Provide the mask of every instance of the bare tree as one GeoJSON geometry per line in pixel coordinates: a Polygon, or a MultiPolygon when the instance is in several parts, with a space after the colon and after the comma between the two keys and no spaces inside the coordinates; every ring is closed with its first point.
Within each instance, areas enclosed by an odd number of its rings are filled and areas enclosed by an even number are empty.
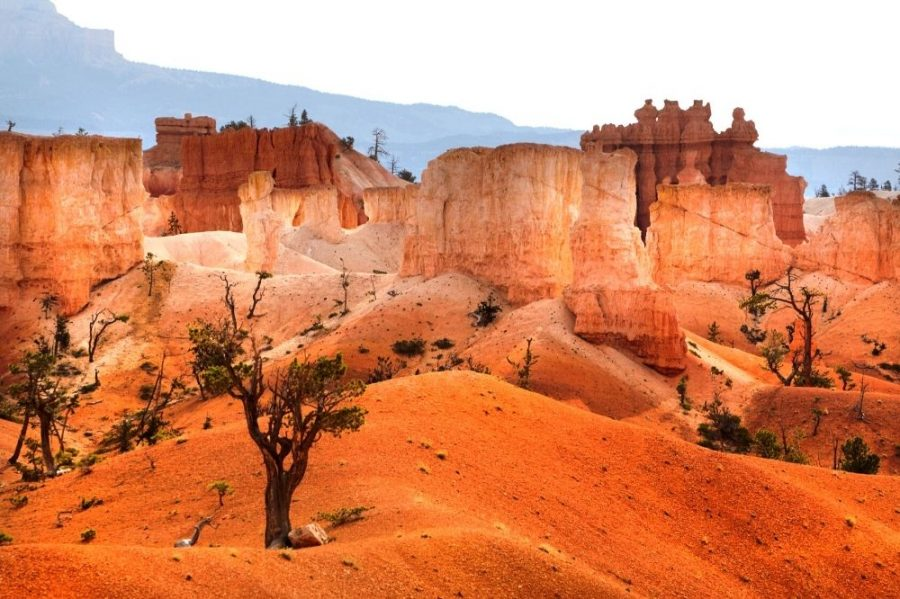
{"type": "Polygon", "coordinates": [[[259,303],[263,298],[265,290],[262,287],[262,282],[267,279],[272,278],[272,274],[265,271],[256,271],[257,281],[254,291],[253,290],[251,305],[247,314],[247,318],[248,320],[253,318],[257,307],[259,303]]]}
{"type": "Polygon", "coordinates": [[[118,322],[128,323],[129,316],[124,314],[116,314],[106,308],[91,315],[89,326],[88,355],[90,363],[93,363],[97,348],[101,341],[103,335],[109,327],[118,322]]]}
{"type": "Polygon", "coordinates": [[[384,146],[384,145],[388,138],[384,130],[376,127],[372,132],[373,138],[373,144],[369,149],[368,154],[370,158],[380,163],[380,157],[389,155],[388,153],[384,146]]]}
{"type": "Polygon", "coordinates": [[[864,377],[861,374],[858,389],[859,387],[859,399],[854,408],[854,412],[858,420],[865,421],[866,419],[864,408],[864,398],[869,385],[865,381],[864,377]]]}
{"type": "Polygon", "coordinates": [[[224,285],[224,302],[230,316],[233,330],[237,331],[239,328],[236,315],[236,304],[233,292],[233,290],[238,284],[230,282],[227,275],[223,273],[219,275],[219,279],[223,281],[224,285]]]}
{"type": "Polygon", "coordinates": [[[526,350],[522,362],[514,362],[507,357],[507,361],[515,368],[518,380],[517,383],[522,389],[530,389],[530,379],[531,369],[538,359],[538,356],[532,353],[531,347],[533,338],[526,338],[526,350]]]}
{"type": "Polygon", "coordinates": [[[13,121],[10,119],[6,120],[7,126],[7,132],[12,132],[17,123],[13,121]]]}
{"type": "Polygon", "coordinates": [[[348,296],[348,292],[350,284],[350,278],[349,273],[344,263],[343,257],[340,260],[342,269],[341,270],[340,281],[343,292],[342,310],[340,315],[345,315],[349,313],[348,296]]]}

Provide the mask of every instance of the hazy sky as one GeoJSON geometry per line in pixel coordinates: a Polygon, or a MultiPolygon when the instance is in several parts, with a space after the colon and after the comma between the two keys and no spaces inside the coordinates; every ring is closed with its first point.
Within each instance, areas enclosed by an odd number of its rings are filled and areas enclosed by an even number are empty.
{"type": "Polygon", "coordinates": [[[503,2],[487,0],[353,0],[306,2],[301,0],[195,1],[53,0],[59,11],[81,26],[115,30],[117,49],[131,60],[166,66],[244,75],[358,97],[404,103],[426,102],[500,114],[519,124],[585,129],[596,123],[633,121],[632,113],[646,98],[679,100],[683,108],[697,97],[711,102],[716,128],[729,125],[733,106],[742,105],[761,133],[761,146],[900,145],[900,34],[900,3],[891,0],[817,1],[617,1],[566,0],[503,2]]]}

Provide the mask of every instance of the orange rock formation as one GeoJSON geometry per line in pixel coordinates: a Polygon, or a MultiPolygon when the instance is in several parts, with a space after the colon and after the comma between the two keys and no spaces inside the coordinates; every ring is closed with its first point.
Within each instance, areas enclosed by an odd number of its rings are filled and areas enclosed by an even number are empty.
{"type": "Polygon", "coordinates": [[[632,220],[636,202],[634,194],[634,153],[585,153],[568,148],[519,143],[494,149],[476,148],[451,150],[429,164],[415,202],[415,227],[406,244],[402,274],[430,277],[449,270],[469,274],[503,290],[511,302],[519,304],[560,296],[567,287],[566,302],[576,315],[576,331],[586,338],[631,349],[647,363],[665,372],[683,368],[684,344],[669,298],[651,281],[649,259],[632,220]]]}
{"type": "Polygon", "coordinates": [[[581,138],[581,149],[599,148],[607,152],[627,146],[638,154],[637,177],[638,206],[634,222],[645,232],[651,223],[650,206],[657,198],[656,185],[681,182],[682,171],[690,177],[689,182],[697,182],[696,171],[711,185],[739,182],[767,184],[772,187],[772,201],[776,232],[781,240],[793,247],[805,239],[802,216],[803,194],[805,183],[802,178],[789,176],[786,172],[786,157],[760,151],[754,147],[758,135],[753,121],[747,121],[741,108],[734,109],[732,127],[717,134],[709,121],[711,113],[710,105],[697,100],[686,111],[680,108],[677,101],[666,100],[663,110],[658,110],[649,99],[635,113],[637,123],[626,126],[607,124],[584,133],[581,138]]]}
{"type": "Polygon", "coordinates": [[[325,126],[316,122],[296,127],[270,130],[246,128],[214,135],[185,137],[182,142],[182,163],[183,173],[179,191],[172,201],[172,206],[186,231],[221,230],[240,231],[242,227],[237,190],[254,171],[270,171],[278,189],[297,189],[325,185],[335,186],[338,194],[338,208],[342,226],[349,229],[366,221],[362,206],[362,190],[367,187],[401,185],[400,180],[395,178],[376,162],[351,150],[343,150],[337,136],[325,126]]]}
{"type": "Polygon", "coordinates": [[[647,244],[653,263],[654,279],[658,282],[672,285],[684,280],[745,284],[744,273],[753,268],[761,270],[764,280],[773,280],[781,276],[792,258],[790,250],[776,235],[771,200],[771,188],[764,185],[730,183],[722,186],[696,185],[658,185],[658,199],[650,207],[651,225],[647,233],[647,244]]]}
{"type": "Polygon", "coordinates": [[[22,292],[45,291],[59,295],[61,311],[70,315],[87,304],[90,290],[96,284],[123,274],[142,259],[142,237],[137,212],[143,198],[141,183],[141,147],[139,139],[114,139],[92,136],[34,137],[0,132],[0,306],[14,306],[22,292]]]}
{"type": "Polygon", "coordinates": [[[216,122],[212,117],[201,116],[195,117],[188,113],[183,118],[171,117],[160,117],[155,120],[157,145],[144,152],[143,184],[146,190],[154,197],[173,194],[177,192],[181,177],[181,144],[183,138],[193,136],[208,136],[216,133],[216,122]]]}
{"type": "Polygon", "coordinates": [[[808,241],[797,248],[800,265],[805,269],[825,271],[833,276],[844,278],[861,279],[871,283],[900,278],[900,205],[878,198],[867,192],[857,192],[834,199],[836,211],[808,241]]]}

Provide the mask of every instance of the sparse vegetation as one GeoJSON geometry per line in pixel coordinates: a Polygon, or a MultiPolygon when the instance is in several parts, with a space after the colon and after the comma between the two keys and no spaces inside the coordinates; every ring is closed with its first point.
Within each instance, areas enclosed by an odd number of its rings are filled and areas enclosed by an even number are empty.
{"type": "Polygon", "coordinates": [[[14,538],[8,534],[0,530],[0,546],[7,545],[11,544],[14,540],[14,538]]]}
{"type": "Polygon", "coordinates": [[[855,387],[855,383],[852,382],[852,374],[849,370],[842,366],[838,366],[835,368],[835,372],[838,376],[841,383],[842,390],[850,390],[855,387]]]}
{"type": "Polygon", "coordinates": [[[379,163],[382,156],[389,155],[384,145],[388,138],[384,130],[380,128],[376,128],[372,130],[373,141],[373,145],[369,147],[368,154],[369,158],[379,163]]]}
{"type": "Polygon", "coordinates": [[[425,340],[420,337],[415,337],[411,339],[401,339],[394,342],[391,347],[396,354],[407,357],[411,357],[420,356],[425,354],[426,344],[425,340]]]}
{"type": "Polygon", "coordinates": [[[538,356],[532,352],[531,347],[533,339],[529,337],[526,341],[526,349],[523,357],[522,362],[514,362],[507,357],[507,362],[514,367],[517,377],[517,385],[525,390],[530,388],[530,383],[531,369],[538,360],[538,356]]]}
{"type": "Polygon", "coordinates": [[[442,338],[433,342],[432,345],[434,347],[441,350],[447,350],[453,348],[455,344],[451,339],[447,338],[442,338]]]}
{"type": "Polygon", "coordinates": [[[679,380],[678,384],[676,385],[676,389],[679,399],[679,404],[682,409],[687,411],[692,408],[692,404],[687,394],[687,387],[688,375],[682,375],[679,380]]]}
{"type": "Polygon", "coordinates": [[[401,369],[400,365],[395,365],[389,357],[378,355],[375,368],[370,372],[367,378],[367,384],[373,384],[392,379],[401,369]]]}
{"type": "Polygon", "coordinates": [[[216,492],[218,496],[219,506],[224,506],[224,498],[226,495],[230,495],[234,493],[234,489],[230,482],[223,480],[217,480],[210,483],[207,488],[208,490],[216,492]]]}
{"type": "Polygon", "coordinates": [[[80,497],[80,504],[79,506],[81,511],[85,511],[93,507],[103,504],[103,500],[95,496],[89,498],[80,497]]]}
{"type": "Polygon", "coordinates": [[[164,236],[173,236],[182,234],[184,231],[175,212],[171,210],[167,223],[167,228],[163,235],[164,236]]]}
{"type": "Polygon", "coordinates": [[[708,326],[707,333],[707,339],[712,342],[717,343],[722,343],[720,328],[716,321],[712,321],[708,326]]]}
{"type": "Polygon", "coordinates": [[[870,348],[871,355],[876,357],[881,355],[887,347],[886,343],[883,342],[876,338],[869,337],[867,334],[862,334],[861,338],[864,343],[871,345],[871,350],[870,348]]]}
{"type": "Polygon", "coordinates": [[[748,430],[741,425],[741,418],[733,413],[724,405],[720,399],[717,398],[702,407],[708,421],[698,425],[698,431],[701,437],[699,444],[704,447],[711,449],[736,453],[746,453],[750,451],[753,440],[748,430]]]}
{"type": "Polygon", "coordinates": [[[870,452],[869,447],[861,437],[857,436],[846,441],[841,447],[842,459],[840,463],[840,468],[845,471],[863,474],[876,474],[880,466],[880,458],[877,454],[870,452]]]}
{"type": "Polygon", "coordinates": [[[28,496],[24,495],[16,495],[8,499],[10,503],[14,509],[20,509],[27,505],[29,500],[28,496]]]}
{"type": "Polygon", "coordinates": [[[412,172],[407,169],[400,169],[395,175],[402,180],[406,181],[410,183],[415,183],[416,177],[412,172]]]}
{"type": "Polygon", "coordinates": [[[348,136],[341,138],[341,145],[345,151],[350,151],[354,148],[355,139],[351,136],[348,136]]]}
{"type": "Polygon", "coordinates": [[[88,543],[92,541],[96,538],[96,530],[92,528],[87,528],[81,532],[80,537],[82,543],[88,543]]]}
{"type": "MultiPolygon", "coordinates": [[[[767,367],[785,386],[830,387],[834,384],[828,376],[816,368],[815,363],[823,354],[814,344],[814,320],[819,302],[823,298],[823,307],[827,305],[827,298],[819,291],[803,286],[796,288],[797,274],[789,266],[784,281],[770,282],[771,291],[761,291],[759,270],[751,270],[744,276],[750,283],[752,294],[741,302],[740,307],[757,319],[779,305],[789,308],[801,323],[799,332],[792,323],[786,327],[786,335],[774,330],[769,333],[767,343],[761,347],[761,352],[766,361],[767,367]],[[790,370],[788,374],[783,374],[781,370],[787,357],[790,370]]],[[[748,329],[749,333],[754,333],[754,329],[748,329]]]]}
{"type": "Polygon", "coordinates": [[[372,510],[374,507],[357,506],[349,508],[343,507],[331,512],[320,512],[313,516],[313,520],[320,521],[326,521],[330,523],[331,528],[336,528],[346,524],[364,519],[365,512],[372,510]]]}
{"type": "Polygon", "coordinates": [[[152,296],[156,271],[163,265],[163,261],[156,261],[153,253],[148,252],[145,256],[143,264],[141,269],[144,274],[148,284],[148,297],[152,296]]]}
{"type": "Polygon", "coordinates": [[[475,318],[474,326],[479,327],[486,327],[495,321],[498,315],[502,310],[501,306],[497,304],[492,292],[486,299],[480,302],[474,311],[470,315],[475,318]]]}
{"type": "Polygon", "coordinates": [[[127,323],[130,317],[125,314],[116,314],[107,309],[103,309],[92,314],[89,323],[88,362],[93,363],[97,349],[107,329],[118,322],[127,323]]]}
{"type": "Polygon", "coordinates": [[[251,304],[247,314],[248,321],[254,317],[257,306],[264,297],[265,289],[263,289],[263,281],[272,278],[272,274],[265,271],[256,271],[257,281],[251,299],[251,304]]]}

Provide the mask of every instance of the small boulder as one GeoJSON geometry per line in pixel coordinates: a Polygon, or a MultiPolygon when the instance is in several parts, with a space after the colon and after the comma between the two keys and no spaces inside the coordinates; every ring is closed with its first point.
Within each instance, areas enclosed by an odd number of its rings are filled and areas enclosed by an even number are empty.
{"type": "Polygon", "coordinates": [[[327,544],[330,540],[326,532],[317,524],[311,523],[304,526],[291,530],[288,536],[289,541],[292,547],[297,549],[302,548],[319,546],[327,544]]]}

